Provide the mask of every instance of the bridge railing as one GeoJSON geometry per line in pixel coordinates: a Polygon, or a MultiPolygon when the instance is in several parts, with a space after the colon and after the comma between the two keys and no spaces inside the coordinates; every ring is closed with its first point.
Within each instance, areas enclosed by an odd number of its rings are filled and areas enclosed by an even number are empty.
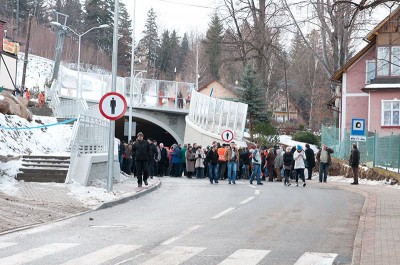
{"type": "Polygon", "coordinates": [[[235,139],[243,139],[246,120],[248,105],[243,103],[214,98],[207,96],[193,90],[191,101],[191,105],[189,114],[189,118],[194,124],[207,131],[220,135],[225,130],[230,130],[234,133],[235,139]]]}
{"type": "MultiPolygon", "coordinates": [[[[136,107],[154,108],[158,108],[170,110],[183,110],[188,112],[190,105],[192,91],[194,88],[194,83],[177,82],[142,78],[135,78],[134,86],[132,90],[132,103],[130,103],[131,79],[127,78],[118,77],[116,91],[126,96],[129,105],[136,107]]],[[[103,74],[91,73],[81,73],[81,80],[82,98],[92,101],[99,101],[104,94],[111,91],[112,81],[112,76],[103,74]]],[[[69,97],[73,98],[77,96],[77,72],[63,67],[60,70],[60,79],[58,91],[59,96],[69,97]]]]}

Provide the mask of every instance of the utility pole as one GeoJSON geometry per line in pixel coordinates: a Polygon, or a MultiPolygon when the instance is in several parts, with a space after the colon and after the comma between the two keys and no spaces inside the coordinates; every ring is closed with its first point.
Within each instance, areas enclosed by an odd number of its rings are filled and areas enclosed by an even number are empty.
{"type": "Polygon", "coordinates": [[[133,95],[132,95],[134,90],[133,88],[135,84],[134,70],[134,66],[135,50],[134,52],[135,46],[135,24],[136,14],[135,16],[136,8],[136,0],[134,0],[133,14],[132,25],[132,48],[131,55],[132,53],[131,60],[131,71],[130,88],[129,103],[128,108],[129,106],[129,116],[128,123],[129,121],[128,128],[128,143],[132,138],[132,105],[133,95]]]}
{"type": "Polygon", "coordinates": [[[25,89],[26,71],[27,66],[28,62],[29,47],[30,41],[31,25],[33,17],[33,15],[34,14],[30,13],[28,19],[28,26],[26,43],[25,50],[24,60],[22,78],[21,87],[21,91],[22,95],[25,89]]]}

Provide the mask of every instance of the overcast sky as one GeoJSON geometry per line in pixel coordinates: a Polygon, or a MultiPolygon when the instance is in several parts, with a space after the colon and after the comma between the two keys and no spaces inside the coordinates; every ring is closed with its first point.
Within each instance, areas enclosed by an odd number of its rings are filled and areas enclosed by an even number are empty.
{"type": "MultiPolygon", "coordinates": [[[[136,8],[135,31],[136,42],[138,42],[142,35],[147,17],[147,13],[152,6],[157,14],[157,23],[160,30],[168,29],[171,30],[176,29],[181,37],[185,32],[196,31],[200,33],[205,33],[209,24],[211,15],[213,14],[216,0],[204,0],[200,1],[196,0],[136,0],[136,8]]],[[[133,17],[134,0],[120,0],[126,4],[129,14],[133,17]]]]}

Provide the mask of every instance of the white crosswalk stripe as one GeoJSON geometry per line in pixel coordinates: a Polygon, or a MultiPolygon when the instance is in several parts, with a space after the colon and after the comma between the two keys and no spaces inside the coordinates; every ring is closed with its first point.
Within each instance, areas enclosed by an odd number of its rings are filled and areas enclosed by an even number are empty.
{"type": "Polygon", "coordinates": [[[120,245],[116,244],[96,251],[89,254],[69,261],[62,264],[63,265],[74,265],[78,264],[83,265],[97,265],[102,264],[108,261],[128,253],[133,251],[141,247],[140,245],[120,245]]]}
{"type": "Polygon", "coordinates": [[[168,250],[142,264],[145,265],[177,265],[182,263],[196,255],[204,250],[205,250],[205,248],[195,247],[181,247],[177,246],[169,250],[168,250]]]}
{"type": "Polygon", "coordinates": [[[264,257],[270,253],[270,250],[265,250],[245,249],[239,249],[218,265],[240,265],[244,264],[249,265],[255,265],[259,263],[264,257]]]}
{"type": "Polygon", "coordinates": [[[7,242],[0,242],[0,249],[9,247],[10,246],[16,245],[18,243],[13,243],[9,242],[11,243],[7,242]]]}
{"type": "Polygon", "coordinates": [[[62,251],[76,246],[80,244],[70,243],[53,243],[36,248],[3,258],[0,259],[0,264],[3,265],[15,265],[26,264],[33,261],[55,253],[61,251],[62,251]]]}
{"type": "Polygon", "coordinates": [[[306,252],[300,257],[294,265],[329,265],[333,264],[334,260],[339,255],[335,253],[322,253],[306,252]]]}

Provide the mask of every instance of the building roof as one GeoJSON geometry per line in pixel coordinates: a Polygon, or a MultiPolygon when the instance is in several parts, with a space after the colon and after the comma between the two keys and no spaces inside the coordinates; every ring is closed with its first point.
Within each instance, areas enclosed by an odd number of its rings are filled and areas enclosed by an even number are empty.
{"type": "Polygon", "coordinates": [[[365,38],[368,42],[368,44],[354,56],[350,59],[349,59],[345,65],[341,67],[338,71],[337,70],[331,79],[335,81],[340,81],[342,77],[343,73],[344,73],[356,62],[364,55],[374,46],[376,41],[376,37],[379,33],[378,32],[390,19],[400,12],[400,7],[398,7],[392,12],[383,20],[372,30],[371,30],[365,38]]]}

